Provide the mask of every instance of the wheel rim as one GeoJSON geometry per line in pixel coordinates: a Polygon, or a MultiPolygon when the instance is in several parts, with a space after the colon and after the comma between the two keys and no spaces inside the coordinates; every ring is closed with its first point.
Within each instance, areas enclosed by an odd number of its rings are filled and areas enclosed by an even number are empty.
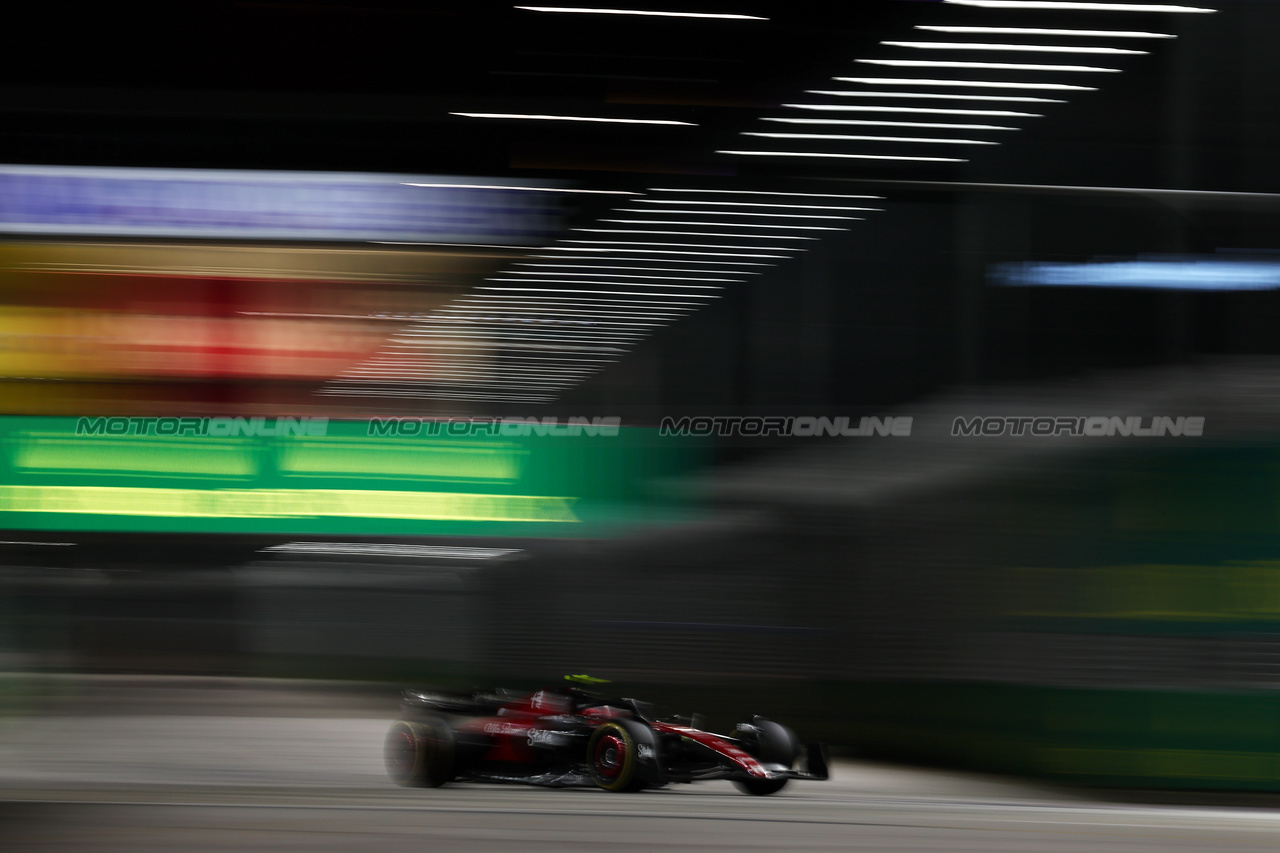
{"type": "Polygon", "coordinates": [[[400,776],[406,776],[413,771],[416,761],[417,743],[414,734],[406,729],[399,730],[387,745],[387,759],[394,772],[400,776]]]}
{"type": "Polygon", "coordinates": [[[417,740],[411,731],[402,728],[387,741],[387,762],[394,775],[401,777],[407,776],[413,772],[413,766],[417,761],[417,740]]]}
{"type": "Polygon", "coordinates": [[[610,781],[616,779],[622,771],[626,755],[626,745],[624,740],[616,734],[609,733],[601,737],[597,743],[593,756],[593,766],[597,776],[606,781],[610,781]]]}

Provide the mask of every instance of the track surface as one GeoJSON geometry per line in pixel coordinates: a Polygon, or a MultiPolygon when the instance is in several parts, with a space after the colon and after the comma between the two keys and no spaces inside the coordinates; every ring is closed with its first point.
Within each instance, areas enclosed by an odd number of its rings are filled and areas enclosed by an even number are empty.
{"type": "Polygon", "coordinates": [[[187,715],[0,717],[0,849],[7,851],[226,851],[249,850],[348,851],[561,851],[569,849],[659,850],[1128,851],[1280,850],[1280,810],[1121,805],[1068,798],[1060,792],[960,775],[853,764],[838,764],[829,783],[794,784],[771,798],[746,797],[726,783],[706,783],[632,795],[501,786],[455,785],[436,790],[399,790],[386,781],[379,754],[388,719],[187,715]]]}

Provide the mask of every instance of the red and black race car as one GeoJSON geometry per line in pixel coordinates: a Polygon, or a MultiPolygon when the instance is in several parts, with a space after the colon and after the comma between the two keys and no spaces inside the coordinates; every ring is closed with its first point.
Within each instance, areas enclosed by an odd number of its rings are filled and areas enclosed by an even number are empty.
{"type": "Polygon", "coordinates": [[[618,793],[700,780],[728,779],[747,794],[766,795],[778,791],[792,779],[827,780],[827,749],[818,743],[802,746],[791,729],[759,716],[738,725],[731,736],[705,732],[697,716],[657,719],[650,704],[627,698],[605,698],[575,685],[604,682],[583,676],[568,676],[571,683],[526,694],[502,691],[450,694],[410,690],[403,691],[401,718],[393,724],[386,740],[385,757],[390,777],[400,785],[436,787],[453,780],[519,783],[555,787],[593,786],[618,793]]]}

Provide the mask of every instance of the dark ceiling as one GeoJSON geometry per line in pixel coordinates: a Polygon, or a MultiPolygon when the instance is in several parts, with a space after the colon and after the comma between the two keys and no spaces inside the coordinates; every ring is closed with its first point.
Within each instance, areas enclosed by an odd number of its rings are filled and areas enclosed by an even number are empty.
{"type": "MultiPolygon", "coordinates": [[[[593,186],[631,185],[652,174],[729,175],[795,171],[798,165],[716,155],[716,149],[741,147],[739,134],[766,112],[855,69],[852,59],[890,54],[880,40],[908,37],[915,23],[1024,21],[1029,14],[896,0],[830,3],[717,0],[696,3],[622,4],[631,9],[683,9],[759,16],[768,20],[693,19],[533,12],[490,1],[447,4],[182,3],[163,5],[46,3],[17,15],[0,59],[0,159],[6,162],[358,170],[574,178],[593,186]],[[655,119],[691,122],[697,127],[488,120],[449,115],[461,111],[655,119]]],[[[1105,14],[1107,28],[1145,27],[1185,16],[1105,14]]],[[[1038,11],[1034,24],[1081,26],[1081,15],[1038,11]]],[[[915,175],[919,168],[866,162],[880,173],[915,175]]]]}

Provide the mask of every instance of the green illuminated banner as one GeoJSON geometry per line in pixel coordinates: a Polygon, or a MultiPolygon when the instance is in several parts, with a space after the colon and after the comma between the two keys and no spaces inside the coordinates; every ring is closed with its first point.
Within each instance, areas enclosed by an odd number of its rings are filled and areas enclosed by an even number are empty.
{"type": "Polygon", "coordinates": [[[606,535],[623,527],[685,518],[694,508],[654,496],[653,481],[686,473],[704,462],[698,443],[657,436],[656,431],[577,419],[555,424],[544,421],[331,421],[321,418],[108,418],[10,417],[0,421],[0,527],[7,529],[374,535],[606,535]]]}

